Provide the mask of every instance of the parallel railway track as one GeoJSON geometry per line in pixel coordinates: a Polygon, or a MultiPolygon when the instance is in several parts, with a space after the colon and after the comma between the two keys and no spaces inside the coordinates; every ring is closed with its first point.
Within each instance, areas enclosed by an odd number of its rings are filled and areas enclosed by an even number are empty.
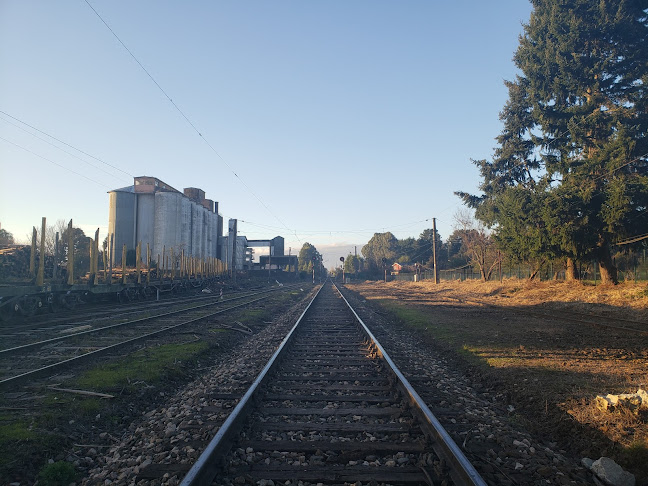
{"type": "MultiPolygon", "coordinates": [[[[50,342],[72,338],[77,336],[107,329],[111,326],[120,327],[152,319],[158,316],[165,316],[178,315],[191,309],[202,309],[225,304],[279,290],[279,286],[255,291],[232,293],[222,298],[217,294],[205,294],[184,299],[177,299],[154,302],[142,302],[137,306],[124,309],[115,306],[98,309],[93,313],[72,314],[63,320],[59,318],[45,322],[36,322],[32,324],[5,324],[1,332],[2,343],[0,347],[0,355],[22,350],[50,342]]],[[[286,285],[286,289],[294,287],[286,285]]]]}
{"type": "Polygon", "coordinates": [[[336,484],[352,484],[358,481],[376,484],[438,484],[481,485],[485,483],[349,304],[331,285],[327,283],[300,318],[263,370],[226,420],[182,482],[183,486],[214,484],[255,484],[259,481],[319,483],[336,484]]]}
{"type": "MultiPolygon", "coordinates": [[[[47,335],[49,331],[56,332],[63,331],[69,328],[87,324],[97,325],[99,321],[114,322],[119,319],[126,320],[148,313],[162,313],[170,309],[183,307],[202,302],[219,301],[220,293],[204,293],[198,292],[177,294],[179,296],[166,296],[162,295],[160,300],[139,300],[128,303],[91,303],[85,306],[52,314],[43,313],[28,317],[20,317],[1,324],[0,329],[0,335],[4,348],[15,346],[14,341],[33,339],[36,335],[42,340],[42,335],[47,335]]],[[[225,299],[237,296],[256,293],[262,289],[229,291],[224,295],[225,299]]]]}
{"type": "MultiPolygon", "coordinates": [[[[56,372],[62,369],[78,365],[88,359],[107,353],[117,353],[126,346],[138,342],[169,332],[219,314],[263,300],[277,290],[277,288],[230,298],[226,300],[211,299],[211,301],[146,317],[85,329],[67,334],[27,343],[0,350],[0,387],[21,384],[47,374],[56,372]],[[220,309],[214,311],[215,306],[220,309]]],[[[282,287],[288,291],[291,287],[282,287]]]]}

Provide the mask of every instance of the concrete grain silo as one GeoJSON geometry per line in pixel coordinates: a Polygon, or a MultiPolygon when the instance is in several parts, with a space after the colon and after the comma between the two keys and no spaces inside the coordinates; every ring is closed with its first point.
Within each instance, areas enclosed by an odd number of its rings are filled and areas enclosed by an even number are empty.
{"type": "Polygon", "coordinates": [[[109,219],[108,234],[113,235],[113,246],[111,250],[112,260],[115,264],[121,264],[122,252],[123,245],[126,244],[128,249],[134,248],[136,213],[136,196],[130,186],[126,188],[117,189],[109,193],[109,219]]]}
{"type": "Polygon", "coordinates": [[[212,257],[217,259],[218,253],[218,235],[219,237],[218,230],[218,215],[213,212],[209,213],[210,225],[211,242],[210,251],[212,257]]]}
{"type": "Polygon", "coordinates": [[[203,212],[204,208],[192,202],[192,243],[191,254],[195,257],[201,258],[203,254],[203,212]]]}
{"type": "Polygon", "coordinates": [[[155,214],[155,195],[152,193],[136,193],[137,198],[136,203],[137,210],[136,225],[136,231],[134,241],[135,246],[141,241],[142,247],[141,259],[146,263],[146,248],[148,243],[152,251],[154,244],[155,214]]]}
{"type": "Polygon", "coordinates": [[[138,242],[142,242],[142,259],[146,261],[146,244],[150,245],[152,259],[157,260],[166,249],[166,256],[170,256],[171,247],[178,258],[184,249],[185,255],[203,259],[207,258],[220,257],[219,239],[223,231],[223,219],[218,213],[218,203],[205,198],[205,192],[198,188],[186,188],[182,193],[157,178],[148,176],[134,177],[134,186],[110,191],[109,234],[114,234],[113,259],[114,264],[120,264],[123,244],[127,244],[127,250],[134,250],[138,242]]]}
{"type": "Polygon", "coordinates": [[[184,197],[181,200],[181,213],[180,217],[181,225],[181,242],[178,250],[179,254],[183,249],[187,257],[191,255],[192,239],[192,209],[193,203],[188,198],[184,197]]]}
{"type": "Polygon", "coordinates": [[[166,255],[170,255],[170,250],[173,246],[175,253],[182,241],[181,234],[181,211],[183,194],[175,192],[159,192],[155,194],[155,224],[154,241],[155,257],[157,260],[157,254],[161,256],[164,249],[166,250],[166,255]]]}

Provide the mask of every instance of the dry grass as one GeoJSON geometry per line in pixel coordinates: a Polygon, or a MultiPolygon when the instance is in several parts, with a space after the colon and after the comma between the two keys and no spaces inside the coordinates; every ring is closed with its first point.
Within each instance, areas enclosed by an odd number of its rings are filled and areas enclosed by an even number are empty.
{"type": "Polygon", "coordinates": [[[598,457],[607,453],[621,458],[632,444],[648,444],[648,424],[645,417],[623,412],[608,413],[597,410],[594,404],[597,394],[636,392],[637,385],[648,384],[648,335],[623,330],[617,327],[630,327],[648,332],[648,285],[627,283],[616,286],[596,286],[575,282],[531,282],[508,278],[503,282],[460,281],[442,282],[437,285],[431,282],[368,282],[350,286],[395,316],[401,323],[415,328],[430,338],[430,342],[454,353],[458,360],[478,369],[480,376],[493,386],[503,388],[517,408],[523,411],[530,422],[552,434],[562,435],[575,452],[598,457]],[[627,319],[620,322],[612,317],[627,319]]]}
{"type": "Polygon", "coordinates": [[[374,285],[396,289],[410,289],[431,294],[453,296],[463,298],[473,298],[493,304],[511,306],[528,305],[539,305],[549,302],[560,302],[602,304],[648,311],[648,283],[624,283],[617,285],[601,285],[595,286],[577,282],[570,283],[562,281],[555,281],[547,282],[520,280],[513,278],[500,282],[472,280],[460,281],[442,281],[437,285],[429,281],[417,282],[367,282],[366,285],[374,285]]]}

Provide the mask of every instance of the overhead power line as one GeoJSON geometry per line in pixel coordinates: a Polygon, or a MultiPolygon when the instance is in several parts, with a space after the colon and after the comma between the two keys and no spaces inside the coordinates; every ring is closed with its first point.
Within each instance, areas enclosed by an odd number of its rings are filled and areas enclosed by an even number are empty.
{"type": "Polygon", "coordinates": [[[648,239],[648,233],[646,234],[640,235],[629,238],[620,242],[617,242],[615,245],[619,246],[633,243],[646,239],[648,239]]]}
{"type": "MultiPolygon", "coordinates": [[[[93,164],[79,156],[62,148],[55,144],[33,133],[17,124],[13,123],[10,121],[2,118],[3,121],[11,125],[52,146],[58,149],[70,156],[80,160],[94,169],[98,170],[112,177],[120,178],[123,176],[117,176],[97,165],[93,164]]],[[[0,111],[0,113],[5,113],[0,111]]]]}
{"type": "MultiPolygon", "coordinates": [[[[321,234],[329,234],[334,233],[338,234],[343,233],[343,234],[354,233],[358,234],[367,233],[385,232],[385,225],[378,228],[369,228],[348,230],[339,229],[317,230],[302,230],[298,232],[303,235],[305,234],[314,236],[321,234]]],[[[433,218],[424,219],[410,222],[394,226],[389,226],[390,230],[414,226],[414,225],[429,221],[433,218]]],[[[282,229],[280,227],[258,223],[247,220],[239,219],[238,222],[269,229],[282,229]]]]}
{"type": "Polygon", "coordinates": [[[0,136],[0,140],[2,140],[35,156],[47,161],[55,165],[86,179],[97,184],[110,189],[110,187],[104,184],[86,176],[80,173],[66,167],[50,159],[40,155],[20,145],[10,141],[0,136]]]}
{"type": "Polygon", "coordinates": [[[301,241],[295,232],[286,225],[269,207],[244,181],[235,171],[231,165],[227,162],[207,139],[203,135],[196,126],[184,112],[180,108],[167,93],[152,75],[144,66],[91,4],[88,0],[85,0],[85,2],[137,64],[146,74],[164,96],[197,134],[219,159],[224,163],[234,176],[245,188],[268,212],[272,216],[288,231],[293,232],[298,241],[301,241]]]}
{"type": "Polygon", "coordinates": [[[129,176],[134,177],[133,175],[123,170],[122,169],[104,161],[103,160],[88,153],[68,143],[63,141],[56,137],[40,129],[35,127],[24,121],[19,119],[4,111],[0,110],[0,113],[30,128],[56,141],[85,155],[129,176]]]}

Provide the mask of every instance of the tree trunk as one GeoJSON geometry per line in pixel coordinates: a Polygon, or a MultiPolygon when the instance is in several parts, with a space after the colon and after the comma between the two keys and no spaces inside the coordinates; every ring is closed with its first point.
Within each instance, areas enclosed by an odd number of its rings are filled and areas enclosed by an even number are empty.
{"type": "Polygon", "coordinates": [[[602,237],[597,245],[597,253],[600,272],[601,276],[601,280],[603,284],[610,283],[615,285],[618,284],[618,274],[616,266],[613,263],[608,242],[604,239],[602,237]]]}
{"type": "Polygon", "coordinates": [[[566,281],[572,281],[579,280],[580,276],[575,261],[571,258],[567,258],[566,267],[565,277],[566,281]]]}

